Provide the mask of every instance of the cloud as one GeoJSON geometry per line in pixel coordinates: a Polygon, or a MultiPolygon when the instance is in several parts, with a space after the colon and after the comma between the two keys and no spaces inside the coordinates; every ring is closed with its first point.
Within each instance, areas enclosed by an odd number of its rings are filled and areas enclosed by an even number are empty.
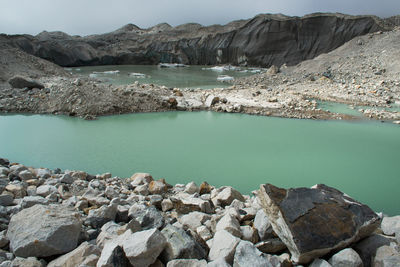
{"type": "Polygon", "coordinates": [[[145,28],[162,22],[166,22],[174,26],[189,22],[196,22],[204,25],[223,24],[233,20],[250,18],[261,13],[280,13],[300,16],[314,12],[338,12],[350,14],[372,14],[380,16],[390,16],[400,12],[400,0],[338,0],[334,1],[312,0],[282,0],[278,1],[264,0],[206,0],[200,1],[178,0],[150,0],[144,1],[130,0],[73,0],[65,1],[43,0],[3,0],[2,6],[0,10],[0,32],[11,34],[20,33],[36,34],[44,30],[51,31],[59,30],[72,34],[85,35],[112,31],[128,23],[132,23],[145,28]]]}

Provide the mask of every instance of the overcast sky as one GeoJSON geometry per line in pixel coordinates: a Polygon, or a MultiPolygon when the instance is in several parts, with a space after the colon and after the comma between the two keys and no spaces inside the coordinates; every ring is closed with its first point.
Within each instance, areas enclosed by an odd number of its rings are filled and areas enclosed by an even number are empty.
{"type": "Polygon", "coordinates": [[[257,0],[141,0],[17,0],[0,0],[0,33],[14,34],[21,33],[36,34],[44,30],[51,31],[59,30],[71,34],[87,35],[112,31],[130,22],[144,29],[162,22],[166,22],[173,26],[189,22],[196,22],[204,25],[223,24],[233,20],[250,18],[261,13],[280,13],[299,16],[315,12],[337,12],[356,15],[369,14],[385,17],[400,14],[400,0],[257,0]]]}

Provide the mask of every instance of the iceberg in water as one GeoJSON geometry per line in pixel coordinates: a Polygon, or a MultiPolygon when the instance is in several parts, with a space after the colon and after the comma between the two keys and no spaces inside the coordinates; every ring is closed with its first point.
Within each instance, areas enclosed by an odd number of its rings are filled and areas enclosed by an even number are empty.
{"type": "Polygon", "coordinates": [[[210,70],[218,72],[229,71],[240,71],[241,69],[242,68],[230,65],[226,65],[224,66],[216,66],[209,68],[202,68],[202,70],[210,70]]]}
{"type": "Polygon", "coordinates": [[[117,74],[121,71],[117,70],[113,70],[111,71],[96,72],[93,72],[93,74],[117,74]]]}
{"type": "Polygon", "coordinates": [[[142,73],[130,73],[129,75],[130,77],[141,78],[146,78],[146,75],[142,73]]]}
{"type": "Polygon", "coordinates": [[[233,81],[234,79],[233,77],[226,75],[220,75],[217,77],[217,81],[228,82],[233,81]]]}
{"type": "Polygon", "coordinates": [[[171,68],[184,67],[188,67],[187,65],[178,63],[159,63],[158,67],[159,66],[161,68],[171,68]]]}

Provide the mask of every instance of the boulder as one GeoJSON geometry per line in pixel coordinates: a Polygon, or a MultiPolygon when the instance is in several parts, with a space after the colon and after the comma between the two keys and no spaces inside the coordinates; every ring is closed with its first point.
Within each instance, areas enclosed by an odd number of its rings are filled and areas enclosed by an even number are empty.
{"type": "Polygon", "coordinates": [[[400,266],[400,252],[393,247],[391,246],[383,246],[379,248],[378,248],[376,252],[376,255],[373,260],[373,266],[376,267],[393,267],[400,266]]]}
{"type": "Polygon", "coordinates": [[[0,166],[8,167],[10,163],[9,160],[4,158],[0,158],[0,166]]]}
{"type": "Polygon", "coordinates": [[[272,226],[264,210],[260,209],[261,210],[258,210],[254,219],[254,227],[258,232],[259,238],[261,241],[266,240],[274,236],[272,226]]]}
{"type": "Polygon", "coordinates": [[[182,229],[169,224],[160,232],[164,235],[167,242],[166,246],[160,256],[160,259],[165,263],[166,263],[174,259],[202,259],[206,257],[206,251],[190,236],[182,229]]]}
{"type": "Polygon", "coordinates": [[[46,266],[45,263],[46,262],[40,261],[34,257],[30,257],[26,258],[16,257],[12,262],[11,266],[14,267],[42,267],[46,266]]]}
{"type": "Polygon", "coordinates": [[[254,246],[251,242],[241,240],[243,241],[240,241],[236,248],[234,256],[234,261],[233,265],[236,267],[248,267],[246,266],[259,267],[272,266],[272,265],[267,257],[254,246]]]}
{"type": "Polygon", "coordinates": [[[240,241],[240,239],[234,236],[228,232],[224,230],[215,233],[210,250],[208,257],[209,260],[212,261],[222,258],[228,263],[231,264],[233,263],[233,258],[235,253],[236,247],[240,241]]]}
{"type": "MultiPolygon", "coordinates": [[[[59,257],[48,264],[47,267],[72,267],[79,266],[85,261],[88,256],[95,255],[99,257],[101,253],[101,250],[96,246],[87,242],[83,242],[81,245],[72,251],[59,257]]],[[[96,265],[91,265],[94,266],[96,265]]]]}
{"type": "Polygon", "coordinates": [[[200,195],[206,194],[210,194],[212,190],[212,186],[207,183],[208,182],[204,182],[200,185],[199,190],[200,195]]]}
{"type": "Polygon", "coordinates": [[[382,246],[389,245],[390,245],[390,243],[395,241],[395,239],[390,237],[378,234],[374,234],[364,239],[355,245],[353,248],[359,255],[361,258],[365,266],[371,266],[371,260],[375,257],[377,249],[382,246]]]}
{"type": "Polygon", "coordinates": [[[286,245],[278,238],[273,238],[268,240],[262,241],[256,244],[256,246],[261,252],[269,254],[275,254],[282,251],[286,249],[286,245]]]}
{"type": "Polygon", "coordinates": [[[0,248],[3,248],[9,244],[9,241],[6,235],[6,230],[4,230],[0,232],[0,248]]]}
{"type": "Polygon", "coordinates": [[[20,179],[24,181],[28,180],[33,179],[35,178],[34,174],[30,171],[28,170],[24,170],[20,172],[19,173],[18,175],[20,179]]]}
{"type": "Polygon", "coordinates": [[[207,241],[211,239],[213,237],[210,231],[206,226],[202,225],[203,226],[199,226],[196,230],[197,233],[200,237],[201,238],[205,241],[207,241]]]}
{"type": "Polygon", "coordinates": [[[207,266],[208,267],[231,267],[231,265],[227,263],[225,259],[221,258],[218,259],[213,261],[210,261],[207,266]]]}
{"type": "Polygon", "coordinates": [[[241,239],[248,241],[255,244],[256,243],[257,243],[259,239],[258,235],[257,230],[249,225],[244,225],[246,226],[240,226],[241,235],[241,239]]]}
{"type": "Polygon", "coordinates": [[[172,201],[170,199],[166,198],[167,199],[163,199],[161,203],[161,207],[163,212],[168,211],[172,209],[173,209],[174,206],[172,201]]]}
{"type": "Polygon", "coordinates": [[[170,198],[173,203],[174,207],[178,213],[185,214],[195,211],[198,211],[207,213],[211,213],[214,211],[209,201],[198,198],[188,194],[185,193],[180,195],[174,195],[176,196],[170,198]]]}
{"type": "Polygon", "coordinates": [[[184,226],[191,228],[193,230],[195,230],[199,227],[203,225],[206,221],[211,219],[211,216],[208,214],[201,212],[195,211],[184,215],[177,220],[184,226]]]}
{"type": "Polygon", "coordinates": [[[318,259],[320,258],[316,259],[308,266],[311,267],[331,267],[333,266],[326,261],[322,259],[318,259]]]}
{"type": "Polygon", "coordinates": [[[10,221],[7,233],[7,237],[10,241],[10,249],[16,256],[27,257],[33,256],[36,257],[44,257],[66,253],[76,248],[82,225],[78,214],[64,206],[58,205],[51,205],[47,206],[39,205],[34,206],[23,210],[13,216],[10,221]]]}
{"type": "Polygon", "coordinates": [[[27,196],[23,198],[20,204],[22,208],[29,208],[37,204],[46,205],[50,204],[49,203],[49,200],[40,196],[27,196]]]}
{"type": "Polygon", "coordinates": [[[187,184],[184,191],[185,192],[189,194],[199,193],[197,192],[199,192],[199,188],[196,184],[195,182],[191,182],[187,184]]]}
{"type": "Polygon", "coordinates": [[[99,228],[101,227],[106,223],[115,219],[117,212],[117,205],[115,204],[111,204],[107,206],[101,206],[100,208],[96,209],[91,209],[89,212],[87,219],[88,223],[94,228],[99,228]]]}
{"type": "Polygon", "coordinates": [[[396,231],[399,231],[400,229],[400,214],[399,216],[387,217],[383,217],[381,225],[381,228],[384,234],[392,236],[395,235],[396,231]]]}
{"type": "Polygon", "coordinates": [[[121,227],[120,225],[112,221],[105,223],[101,228],[100,232],[96,239],[96,245],[100,248],[102,249],[107,242],[113,239],[119,235],[119,233],[118,232],[121,227]]]}
{"type": "Polygon", "coordinates": [[[166,192],[167,190],[167,186],[162,180],[158,180],[156,181],[152,181],[150,182],[148,187],[149,193],[154,195],[155,194],[162,194],[166,192]]]}
{"type": "Polygon", "coordinates": [[[205,105],[206,107],[210,107],[214,105],[220,101],[220,100],[218,96],[210,95],[206,98],[205,103],[205,105]]]}
{"type": "Polygon", "coordinates": [[[241,238],[241,232],[240,225],[238,221],[235,217],[228,213],[229,214],[224,215],[218,222],[216,226],[216,231],[226,230],[227,231],[233,235],[239,238],[241,238]]]}
{"type": "Polygon", "coordinates": [[[224,207],[230,205],[234,199],[238,199],[240,201],[244,202],[245,200],[241,193],[229,186],[227,187],[226,187],[220,192],[218,194],[213,200],[214,204],[217,205],[224,207]]]}
{"type": "Polygon", "coordinates": [[[44,88],[44,85],[32,79],[20,76],[15,76],[10,79],[9,79],[8,83],[14,88],[27,88],[31,89],[35,88],[42,89],[44,88]]]}
{"type": "Polygon", "coordinates": [[[363,263],[362,260],[355,250],[354,252],[353,248],[347,248],[335,254],[329,259],[329,263],[333,266],[342,267],[363,267],[363,263]]]}
{"type": "Polygon", "coordinates": [[[326,254],[333,250],[337,250],[345,247],[371,234],[380,224],[380,218],[369,207],[358,202],[336,189],[323,185],[317,185],[312,188],[299,188],[286,190],[269,184],[260,185],[259,198],[262,205],[270,221],[274,231],[286,245],[291,253],[293,261],[300,263],[309,263],[314,259],[326,254]]]}
{"type": "Polygon", "coordinates": [[[3,206],[9,206],[13,204],[13,200],[14,200],[13,194],[4,194],[4,193],[0,195],[0,205],[3,206]]]}
{"type": "Polygon", "coordinates": [[[147,184],[149,184],[152,180],[153,182],[153,179],[151,175],[147,173],[135,173],[127,180],[132,183],[130,184],[134,186],[140,185],[147,184]]]}
{"type": "Polygon", "coordinates": [[[37,195],[45,197],[51,194],[52,193],[57,193],[58,191],[56,187],[52,185],[42,185],[37,188],[36,193],[37,195]]]}
{"type": "Polygon", "coordinates": [[[173,260],[168,262],[166,266],[169,267],[207,267],[207,261],[205,260],[187,259],[179,259],[177,260],[173,260]]]}
{"type": "Polygon", "coordinates": [[[137,203],[133,205],[132,205],[128,213],[129,218],[133,218],[137,220],[140,224],[143,230],[145,230],[153,228],[160,228],[164,225],[164,221],[165,221],[161,213],[153,206],[147,206],[143,204],[139,204],[137,203]]]}
{"type": "Polygon", "coordinates": [[[72,184],[74,181],[74,179],[70,174],[66,173],[67,174],[63,174],[60,179],[60,182],[63,183],[68,184],[72,184]]]}
{"type": "Polygon", "coordinates": [[[146,230],[134,233],[129,236],[121,243],[126,256],[130,262],[134,266],[141,266],[145,267],[155,262],[158,257],[165,247],[167,243],[165,238],[163,234],[159,230],[155,229],[146,230]]]}
{"type": "Polygon", "coordinates": [[[9,184],[4,188],[9,192],[11,192],[14,196],[16,198],[22,198],[27,195],[25,187],[22,184],[18,183],[11,183],[13,184],[9,184]]]}

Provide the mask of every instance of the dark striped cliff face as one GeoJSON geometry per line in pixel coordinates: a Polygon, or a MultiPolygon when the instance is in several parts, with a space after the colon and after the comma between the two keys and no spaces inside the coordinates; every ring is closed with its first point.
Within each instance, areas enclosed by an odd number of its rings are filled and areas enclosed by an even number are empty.
{"type": "Polygon", "coordinates": [[[370,16],[351,16],[335,14],[314,14],[303,17],[288,17],[281,15],[260,15],[249,20],[235,21],[223,26],[215,25],[204,27],[198,24],[188,24],[172,27],[167,24],[160,24],[148,29],[142,29],[130,24],[110,33],[83,37],[77,36],[72,36],[59,32],[43,32],[35,36],[25,35],[0,35],[0,44],[19,48],[28,53],[48,60],[62,66],[103,65],[116,64],[157,64],[161,62],[174,62],[197,65],[231,64],[268,67],[272,65],[292,65],[330,51],[336,48],[355,37],[368,33],[386,29],[390,27],[378,18],[370,16]]]}

